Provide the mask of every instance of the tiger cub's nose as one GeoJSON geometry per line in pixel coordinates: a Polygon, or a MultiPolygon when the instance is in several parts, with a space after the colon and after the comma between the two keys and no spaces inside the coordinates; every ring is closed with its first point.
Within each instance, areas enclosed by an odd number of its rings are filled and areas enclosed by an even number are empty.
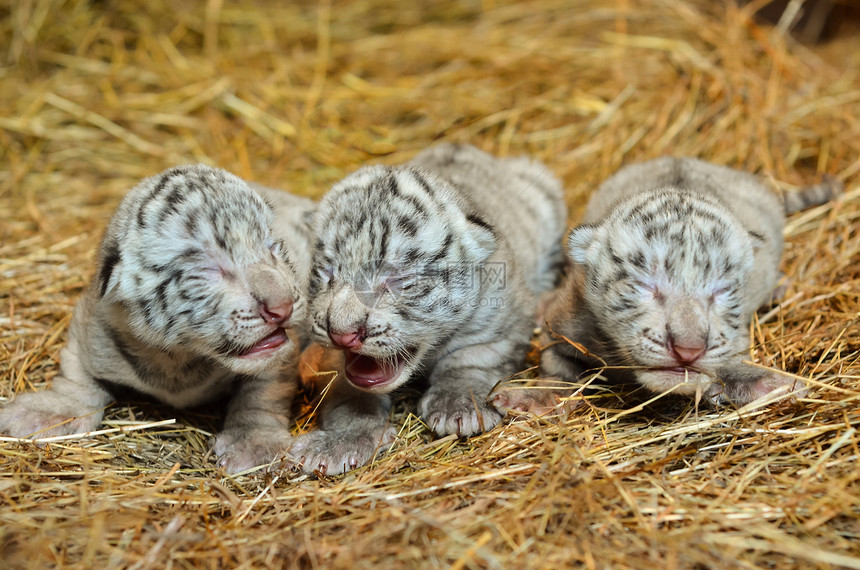
{"type": "Polygon", "coordinates": [[[702,356],[706,350],[706,346],[703,343],[692,346],[684,346],[677,343],[670,343],[670,349],[676,359],[681,363],[692,364],[702,356]]]}
{"type": "Polygon", "coordinates": [[[270,304],[266,302],[261,302],[259,309],[260,316],[267,322],[280,325],[287,321],[292,314],[293,308],[293,300],[285,300],[274,304],[270,304]]]}
{"type": "Polygon", "coordinates": [[[334,344],[342,348],[357,349],[362,346],[365,335],[363,328],[359,328],[357,331],[353,332],[340,333],[336,332],[328,332],[330,338],[334,344]]]}

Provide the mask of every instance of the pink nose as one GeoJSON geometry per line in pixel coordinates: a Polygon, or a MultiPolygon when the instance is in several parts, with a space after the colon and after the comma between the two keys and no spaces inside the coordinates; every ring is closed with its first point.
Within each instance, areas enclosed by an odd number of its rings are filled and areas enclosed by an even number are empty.
{"type": "Polygon", "coordinates": [[[671,349],[676,358],[683,363],[693,363],[703,355],[705,351],[705,346],[684,346],[676,344],[672,344],[671,349]]]}
{"type": "Polygon", "coordinates": [[[281,324],[287,321],[292,314],[293,308],[293,300],[284,301],[274,305],[270,305],[264,302],[260,304],[259,312],[261,317],[267,322],[277,324],[281,324]]]}
{"type": "Polygon", "coordinates": [[[342,333],[329,332],[329,336],[334,344],[340,347],[345,348],[356,349],[361,347],[363,343],[362,331],[360,330],[356,332],[342,333]]]}

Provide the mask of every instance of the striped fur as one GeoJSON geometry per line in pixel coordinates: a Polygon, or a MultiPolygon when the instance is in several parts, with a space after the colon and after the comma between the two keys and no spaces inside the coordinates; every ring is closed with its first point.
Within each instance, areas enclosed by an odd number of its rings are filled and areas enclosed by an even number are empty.
{"type": "Polygon", "coordinates": [[[222,170],[199,165],[174,168],[141,182],[126,195],[111,220],[100,247],[96,275],[75,310],[68,342],[61,354],[61,370],[48,391],[20,395],[0,413],[0,433],[23,437],[89,432],[100,424],[104,407],[119,394],[131,390],[179,408],[194,406],[232,392],[224,428],[214,444],[222,465],[233,473],[273,459],[288,443],[287,406],[292,396],[298,338],[295,326],[303,323],[307,314],[306,287],[312,231],[303,220],[313,209],[311,201],[281,192],[257,188],[278,202],[278,214],[242,180],[222,170]]]}
{"type": "MultiPolygon", "coordinates": [[[[791,377],[743,365],[750,341],[748,327],[751,314],[770,300],[780,274],[778,269],[783,245],[784,201],[751,175],[689,158],[663,158],[626,167],[605,182],[591,198],[582,224],[569,235],[569,254],[574,265],[566,282],[548,308],[548,327],[541,340],[548,346],[558,334],[580,344],[588,351],[587,355],[566,342],[554,343],[542,353],[541,367],[548,383],[578,382],[607,363],[606,377],[633,378],[652,391],[702,395],[715,402],[726,400],[742,405],[779,388],[800,388],[791,377]]],[[[550,392],[525,391],[502,399],[500,406],[545,410],[550,392]]],[[[814,187],[785,201],[808,206],[829,200],[839,188],[814,187]]]]}
{"type": "Polygon", "coordinates": [[[345,370],[335,398],[329,398],[322,414],[322,430],[301,437],[291,453],[309,468],[338,472],[366,462],[380,440],[386,439],[384,427],[389,393],[418,376],[426,377],[430,386],[419,402],[419,415],[438,434],[472,435],[494,427],[502,416],[485,402],[489,391],[498,380],[520,369],[526,351],[536,311],[536,295],[552,287],[562,255],[560,245],[567,213],[559,182],[541,165],[522,158],[497,159],[472,147],[446,144],[429,149],[404,166],[366,166],[335,185],[320,203],[317,244],[310,287],[312,332],[316,341],[345,349],[345,370]]]}
{"type": "Polygon", "coordinates": [[[825,175],[821,184],[803,188],[800,192],[783,192],[784,212],[788,215],[816,206],[823,204],[837,197],[843,191],[843,184],[831,175],[825,175]]]}

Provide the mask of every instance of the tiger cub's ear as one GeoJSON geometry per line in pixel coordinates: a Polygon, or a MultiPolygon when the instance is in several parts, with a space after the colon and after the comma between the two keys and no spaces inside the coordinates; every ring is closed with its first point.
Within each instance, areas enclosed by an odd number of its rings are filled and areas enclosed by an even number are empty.
{"type": "Polygon", "coordinates": [[[110,282],[116,265],[120,263],[122,259],[120,249],[116,240],[110,237],[105,237],[99,253],[99,268],[97,278],[99,293],[99,297],[102,298],[110,291],[110,282]]]}
{"type": "Polygon", "coordinates": [[[477,262],[482,262],[489,258],[495,250],[497,245],[495,229],[479,215],[474,213],[471,213],[466,216],[467,226],[467,230],[464,237],[464,245],[467,251],[476,258],[477,262]]]}
{"type": "Polygon", "coordinates": [[[302,214],[301,218],[301,222],[307,231],[313,233],[315,226],[317,214],[315,209],[310,209],[302,214]]]}
{"type": "Polygon", "coordinates": [[[571,260],[577,263],[583,264],[587,262],[589,251],[594,240],[596,232],[596,227],[588,225],[582,225],[571,230],[568,239],[568,254],[571,260]]]}
{"type": "Polygon", "coordinates": [[[751,243],[754,251],[758,250],[762,247],[767,244],[768,240],[761,232],[754,231],[747,228],[745,228],[750,238],[751,243]]]}

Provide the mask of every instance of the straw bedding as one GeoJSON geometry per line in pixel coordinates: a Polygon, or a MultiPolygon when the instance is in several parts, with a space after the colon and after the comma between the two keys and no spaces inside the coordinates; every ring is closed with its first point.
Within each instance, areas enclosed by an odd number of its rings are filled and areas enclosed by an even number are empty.
{"type": "Polygon", "coordinates": [[[296,2],[1,0],[0,16],[0,403],[20,391],[40,389],[54,376],[73,305],[93,271],[93,257],[104,224],[124,192],[140,179],[180,162],[205,161],[254,180],[314,197],[364,162],[400,162],[437,140],[467,141],[500,155],[530,154],[544,161],[564,180],[574,223],[595,186],[624,163],[669,154],[691,155],[758,173],[785,189],[813,183],[829,172],[847,185],[839,201],[790,218],[783,269],[791,278],[783,302],[752,322],[752,360],[809,378],[812,388],[803,400],[786,397],[761,410],[701,409],[675,398],[606,394],[561,419],[517,418],[473,440],[435,439],[414,415],[415,397],[403,394],[391,419],[400,430],[395,448],[372,465],[338,478],[311,478],[285,470],[226,478],[207,453],[217,414],[206,410],[188,414],[137,403],[112,405],[101,436],[36,445],[0,442],[0,566],[9,568],[422,567],[483,568],[564,567],[860,567],[860,276],[860,39],[856,21],[844,20],[828,43],[804,46],[787,35],[788,21],[764,25],[751,16],[762,1],[742,7],[704,0],[571,0],[402,3],[388,0],[296,2]]]}

